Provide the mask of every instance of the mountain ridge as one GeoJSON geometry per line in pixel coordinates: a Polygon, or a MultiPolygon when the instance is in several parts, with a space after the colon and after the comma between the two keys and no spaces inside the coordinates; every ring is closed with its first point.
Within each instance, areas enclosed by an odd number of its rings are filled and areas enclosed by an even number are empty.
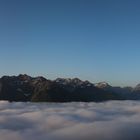
{"type": "Polygon", "coordinates": [[[121,88],[123,87],[114,87],[105,82],[95,83],[95,84],[88,81],[83,81],[78,78],[58,78],[54,80],[50,80],[45,78],[41,76],[36,77],[32,77],[26,74],[20,74],[17,76],[2,76],[0,79],[0,100],[17,101],[23,101],[44,102],[64,102],[81,101],[86,102],[93,101],[97,102],[111,100],[140,100],[140,92],[139,83],[135,88],[127,87],[121,88]]]}

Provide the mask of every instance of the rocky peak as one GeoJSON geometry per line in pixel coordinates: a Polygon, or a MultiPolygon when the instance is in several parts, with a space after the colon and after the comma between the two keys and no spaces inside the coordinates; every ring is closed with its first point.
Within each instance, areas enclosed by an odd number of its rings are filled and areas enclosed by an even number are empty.
{"type": "Polygon", "coordinates": [[[27,81],[31,80],[32,78],[29,76],[25,74],[21,74],[17,76],[20,80],[27,81]]]}
{"type": "Polygon", "coordinates": [[[136,85],[136,87],[134,89],[134,91],[140,91],[140,84],[136,85]]]}
{"type": "Polygon", "coordinates": [[[79,87],[77,88],[81,87],[80,88],[86,87],[90,87],[95,85],[93,84],[88,81],[83,81],[78,78],[72,78],[74,79],[66,78],[68,79],[62,78],[58,78],[53,82],[55,82],[60,85],[63,86],[70,86],[68,87],[74,88],[79,87]]]}
{"type": "Polygon", "coordinates": [[[34,78],[36,81],[41,81],[39,82],[43,81],[46,81],[47,79],[41,76],[34,78]]]}
{"type": "Polygon", "coordinates": [[[101,89],[106,88],[112,87],[107,83],[105,82],[99,82],[101,83],[96,83],[95,86],[99,88],[103,88],[101,89]]]}
{"type": "Polygon", "coordinates": [[[59,84],[65,85],[70,83],[71,81],[71,79],[69,78],[57,78],[54,82],[58,83],[59,84]]]}

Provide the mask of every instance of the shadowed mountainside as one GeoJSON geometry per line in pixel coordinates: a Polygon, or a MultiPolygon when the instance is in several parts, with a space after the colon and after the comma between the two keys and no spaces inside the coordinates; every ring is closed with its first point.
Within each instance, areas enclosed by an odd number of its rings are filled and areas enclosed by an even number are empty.
{"type": "Polygon", "coordinates": [[[81,101],[86,102],[93,101],[97,102],[111,100],[123,100],[127,99],[131,100],[131,99],[135,100],[140,99],[140,91],[137,85],[137,89],[127,88],[113,87],[106,83],[103,83],[93,84],[88,81],[81,81],[81,80],[77,78],[71,79],[67,79],[59,78],[53,81],[52,80],[48,80],[43,77],[31,77],[25,74],[23,75],[21,74],[17,76],[3,76],[0,80],[0,100],[17,101],[23,101],[44,102],[62,102],[81,101]]]}

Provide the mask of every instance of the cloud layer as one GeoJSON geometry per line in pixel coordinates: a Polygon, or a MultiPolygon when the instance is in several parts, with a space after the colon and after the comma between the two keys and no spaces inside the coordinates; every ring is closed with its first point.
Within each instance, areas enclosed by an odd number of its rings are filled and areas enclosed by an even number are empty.
{"type": "Polygon", "coordinates": [[[84,139],[93,140],[125,140],[123,139],[130,140],[140,140],[140,102],[136,101],[113,101],[101,103],[64,103],[60,104],[50,103],[12,103],[1,101],[0,104],[0,139],[5,140],[12,140],[10,139],[19,140],[67,140],[86,140],[84,139]]]}

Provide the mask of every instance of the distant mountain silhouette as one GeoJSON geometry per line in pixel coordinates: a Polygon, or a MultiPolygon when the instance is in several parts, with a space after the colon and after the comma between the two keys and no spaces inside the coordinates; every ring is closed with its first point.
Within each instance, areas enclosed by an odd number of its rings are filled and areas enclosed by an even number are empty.
{"type": "Polygon", "coordinates": [[[113,92],[113,93],[118,95],[118,96],[122,98],[120,99],[129,100],[140,100],[140,86],[139,88],[140,84],[135,87],[136,88],[128,87],[113,87],[107,83],[103,82],[101,82],[96,84],[95,85],[95,86],[101,89],[109,92],[113,92]]]}
{"type": "Polygon", "coordinates": [[[140,92],[140,84],[136,85],[136,87],[132,90],[135,92],[140,92]]]}
{"type": "Polygon", "coordinates": [[[23,101],[44,102],[70,102],[77,101],[86,102],[93,101],[97,102],[111,100],[139,100],[140,98],[140,85],[136,86],[135,88],[127,87],[123,88],[119,87],[113,87],[108,84],[109,83],[103,82],[95,84],[91,83],[88,81],[83,81],[77,78],[71,79],[58,78],[55,80],[49,80],[43,77],[32,77],[25,74],[21,74],[17,76],[3,76],[0,80],[0,100],[17,101],[23,101]]]}

